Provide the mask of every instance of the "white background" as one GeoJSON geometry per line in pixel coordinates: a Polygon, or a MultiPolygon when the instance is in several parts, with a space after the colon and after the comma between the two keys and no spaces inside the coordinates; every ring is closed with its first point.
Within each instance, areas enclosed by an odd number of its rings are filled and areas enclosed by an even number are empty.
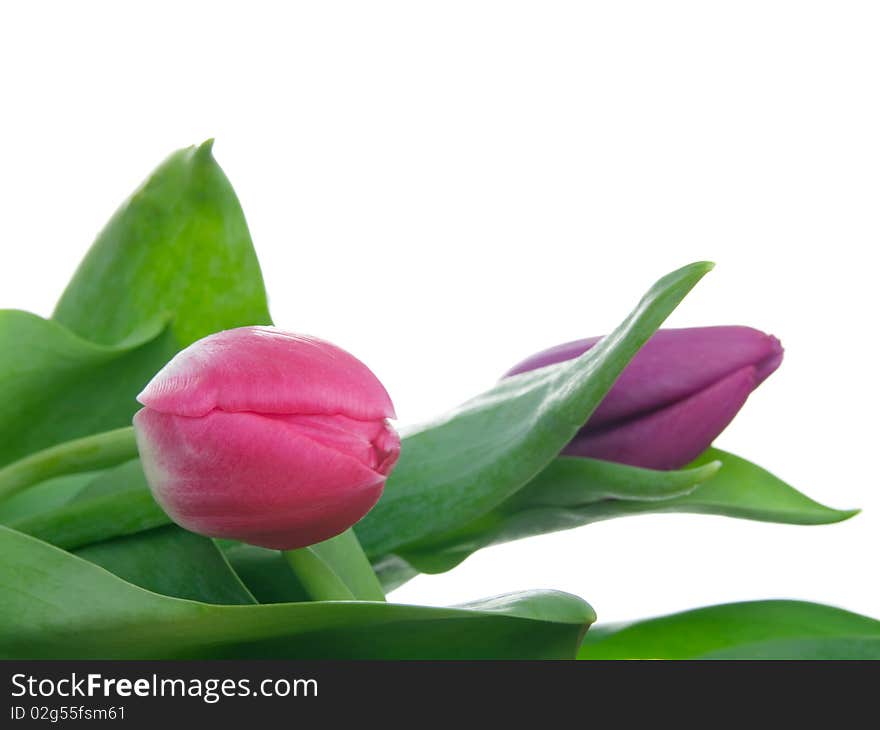
{"type": "Polygon", "coordinates": [[[48,315],[78,261],[103,223],[148,172],[172,150],[216,135],[215,153],[239,192],[263,267],[277,325],[330,338],[366,361],[389,387],[403,423],[422,419],[477,393],[519,358],[553,343],[609,331],[659,275],[693,260],[712,259],[719,264],[669,321],[674,326],[745,323],[779,335],[788,351],[783,366],[755,395],[717,443],[770,468],[811,496],[835,507],[865,509],[851,522],[825,527],[782,526],[703,516],[648,516],[618,520],[486,550],[447,575],[418,578],[393,595],[400,601],[446,604],[507,591],[542,587],[563,589],[586,597],[607,621],[742,599],[793,597],[831,603],[880,617],[877,577],[880,511],[876,458],[878,394],[876,315],[880,121],[877,4],[846,2],[483,2],[255,3],[74,3],[8,3],[0,11],[0,198],[2,209],[0,304],[48,315]]]}

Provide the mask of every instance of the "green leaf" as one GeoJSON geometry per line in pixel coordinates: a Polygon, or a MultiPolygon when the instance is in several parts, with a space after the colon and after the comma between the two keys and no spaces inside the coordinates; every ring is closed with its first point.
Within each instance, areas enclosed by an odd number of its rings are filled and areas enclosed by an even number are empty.
{"type": "MultiPolygon", "coordinates": [[[[139,458],[134,458],[112,468],[104,470],[98,474],[76,494],[73,500],[79,505],[95,499],[132,492],[149,492],[149,487],[139,458]]],[[[134,506],[129,503],[128,507],[134,506]]]]}
{"type": "Polygon", "coordinates": [[[21,532],[47,540],[60,547],[71,550],[134,584],[165,595],[222,604],[255,603],[254,599],[212,540],[186,531],[174,525],[168,525],[169,519],[153,499],[138,459],[95,475],[79,492],[62,504],[6,522],[21,532]]]}
{"type": "Polygon", "coordinates": [[[163,595],[219,604],[253,604],[257,602],[230,566],[223,554],[209,538],[194,534],[173,525],[140,532],[138,534],[93,544],[75,551],[78,556],[98,565],[130,583],[163,595]]]}
{"type": "Polygon", "coordinates": [[[722,462],[716,459],[706,459],[698,465],[680,470],[655,470],[595,459],[563,456],[556,459],[506,504],[507,511],[557,506],[566,507],[609,500],[660,502],[691,494],[701,484],[718,475],[722,462]]]}
{"type": "Polygon", "coordinates": [[[388,554],[372,562],[373,568],[386,594],[401,586],[419,574],[420,572],[402,558],[394,554],[388,554]]]}
{"type": "Polygon", "coordinates": [[[19,310],[0,310],[0,403],[0,467],[32,453],[74,439],[128,425],[138,405],[133,398],[164,361],[169,348],[168,334],[161,319],[147,323],[117,345],[98,345],[78,337],[58,324],[19,310]]]}
{"type": "Polygon", "coordinates": [[[9,524],[14,521],[23,519],[39,513],[48,511],[61,506],[68,502],[101,472],[84,472],[49,479],[7,499],[0,500],[0,524],[9,524]]]}
{"type": "Polygon", "coordinates": [[[0,657],[7,659],[44,658],[129,658],[154,659],[273,658],[572,658],[595,613],[577,597],[555,592],[522,593],[451,608],[436,608],[372,602],[330,602],[235,606],[220,606],[157,595],[128,583],[89,562],[8,528],[0,528],[0,657]]]}
{"type": "Polygon", "coordinates": [[[598,626],[590,631],[578,656],[582,659],[721,659],[729,658],[780,659],[845,659],[880,658],[880,621],[829,606],[796,601],[772,600],[718,605],[621,625],[598,626]]]}
{"type": "Polygon", "coordinates": [[[432,536],[397,550],[397,555],[418,572],[435,573],[450,570],[478,549],[531,536],[578,527],[599,520],[617,516],[615,510],[626,510],[626,505],[663,505],[669,500],[691,493],[702,483],[713,478],[719,473],[720,462],[714,461],[689,469],[674,471],[657,471],[586,458],[559,457],[519,492],[487,514],[454,530],[432,536]]]}
{"type": "Polygon", "coordinates": [[[31,454],[0,469],[0,500],[4,500],[53,477],[90,472],[117,465],[138,455],[133,426],[125,427],[64,442],[31,454]]]}
{"type": "Polygon", "coordinates": [[[711,514],[781,523],[810,525],[834,523],[852,517],[859,510],[835,510],[813,501],[764,469],[730,453],[711,447],[687,469],[676,471],[654,471],[589,459],[560,457],[517,494],[494,510],[454,530],[436,535],[396,550],[397,556],[416,571],[430,573],[444,572],[456,566],[476,550],[490,545],[636,514],[677,512],[711,514]]]}
{"type": "Polygon", "coordinates": [[[73,550],[93,543],[133,534],[168,524],[170,520],[154,500],[146,482],[139,460],[134,460],[101,473],[69,502],[58,507],[10,521],[8,526],[68,550],[73,550]]]}
{"type": "Polygon", "coordinates": [[[712,659],[801,660],[880,660],[880,637],[850,637],[843,636],[829,638],[780,640],[760,642],[708,654],[703,658],[712,659]]]}
{"type": "Polygon", "coordinates": [[[213,158],[211,140],[199,146],[182,149],[169,156],[114,214],[85,257],[57,305],[53,319],[86,339],[105,344],[116,344],[159,316],[168,319],[174,347],[165,351],[163,360],[153,362],[154,372],[177,350],[210,333],[242,325],[270,324],[263,280],[241,206],[226,176],[213,158]]]}
{"type": "Polygon", "coordinates": [[[280,551],[239,543],[225,546],[224,552],[233,569],[259,603],[284,603],[310,601],[310,597],[284,558],[280,551]]]}
{"type": "Polygon", "coordinates": [[[208,143],[173,153],[119,209],[91,247],[60,300],[52,322],[17,310],[0,311],[0,431],[0,467],[58,443],[129,425],[138,405],[134,398],[154,374],[181,348],[212,332],[243,325],[270,323],[263,280],[241,208],[228,180],[211,155],[208,143]]]}
{"type": "Polygon", "coordinates": [[[516,492],[552,461],[592,413],[631,358],[712,265],[696,263],[673,272],[656,283],[624,322],[598,345],[572,361],[505,379],[483,394],[447,414],[406,434],[399,463],[388,481],[381,501],[355,529],[366,553],[375,558],[431,534],[448,531],[486,514],[516,492]]]}
{"type": "MultiPolygon", "coordinates": [[[[674,512],[694,512],[798,524],[824,524],[847,519],[857,511],[834,510],[813,501],[763,469],[737,456],[712,448],[686,470],[656,471],[590,459],[559,457],[526,486],[496,508],[452,530],[436,533],[371,559],[386,593],[403,584],[420,572],[437,573],[452,569],[475,551],[491,545],[635,514],[674,512]]],[[[168,520],[152,500],[142,476],[138,484],[130,482],[131,492],[125,491],[90,501],[71,512],[64,507],[31,519],[7,523],[17,529],[70,549],[98,540],[137,531],[141,523],[152,527],[168,520]]],[[[274,552],[249,552],[244,568],[260,586],[257,590],[246,577],[244,582],[271,600],[300,600],[300,588],[293,589],[288,578],[289,569],[274,552]],[[269,587],[272,580],[281,581],[277,590],[269,587]]],[[[359,534],[369,539],[371,523],[359,523],[359,534]]],[[[429,519],[427,511],[416,519],[429,519]]]]}
{"type": "Polygon", "coordinates": [[[719,473],[690,494],[664,502],[658,511],[685,512],[722,515],[761,521],[807,525],[827,524],[845,520],[857,514],[859,510],[838,510],[827,507],[809,498],[766,470],[736,455],[711,447],[693,463],[697,465],[716,460],[721,461],[723,466],[719,473]]]}

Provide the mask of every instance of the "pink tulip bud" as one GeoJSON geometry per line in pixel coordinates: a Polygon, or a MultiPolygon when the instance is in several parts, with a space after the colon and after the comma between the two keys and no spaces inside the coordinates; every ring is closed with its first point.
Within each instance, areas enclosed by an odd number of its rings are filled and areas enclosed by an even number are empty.
{"type": "Polygon", "coordinates": [[[176,355],[149,383],[137,399],[145,406],[133,418],[145,475],[156,500],[175,522],[192,531],[209,536],[235,539],[273,549],[294,549],[329,539],[359,521],[376,503],[400,452],[400,439],[386,419],[395,417],[390,397],[373,373],[356,358],[330,343],[268,327],[245,327],[216,333],[198,341],[176,355]]]}

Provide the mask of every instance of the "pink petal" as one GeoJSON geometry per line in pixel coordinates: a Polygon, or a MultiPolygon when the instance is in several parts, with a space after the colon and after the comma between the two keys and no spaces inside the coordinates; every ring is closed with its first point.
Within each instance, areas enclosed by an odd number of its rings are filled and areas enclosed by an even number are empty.
{"type": "Polygon", "coordinates": [[[381,495],[385,480],[399,453],[399,438],[385,422],[358,425],[352,434],[348,417],[282,417],[246,412],[231,413],[215,410],[197,419],[144,408],[135,415],[136,434],[146,474],[156,500],[175,522],[199,534],[237,539],[274,549],[293,549],[325,540],[347,529],[369,511],[381,495]]]}
{"type": "Polygon", "coordinates": [[[141,403],[158,412],[186,416],[202,416],[216,409],[229,412],[250,411],[269,414],[342,414],[357,420],[380,420],[394,417],[394,410],[388,393],[373,373],[355,357],[332,344],[316,338],[289,333],[270,327],[244,327],[213,334],[195,343],[174,357],[150,382],[137,398],[141,403]]]}

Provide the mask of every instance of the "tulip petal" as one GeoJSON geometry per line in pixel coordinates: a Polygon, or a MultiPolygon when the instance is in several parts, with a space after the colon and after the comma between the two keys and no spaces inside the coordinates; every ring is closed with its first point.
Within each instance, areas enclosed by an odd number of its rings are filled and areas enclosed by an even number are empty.
{"type": "Polygon", "coordinates": [[[329,423],[322,416],[305,426],[306,415],[286,418],[247,412],[228,413],[217,409],[197,419],[144,408],[135,417],[138,443],[148,481],[157,501],[175,522],[199,534],[237,539],[272,549],[292,549],[329,539],[357,522],[379,500],[386,477],[399,451],[399,439],[385,422],[365,424],[359,431],[343,435],[350,422],[329,423]]]}
{"type": "Polygon", "coordinates": [[[394,417],[394,409],[387,391],[369,369],[355,357],[330,343],[315,338],[289,333],[270,327],[243,327],[214,334],[195,343],[175,356],[150,382],[137,398],[141,403],[158,412],[183,416],[203,416],[214,410],[233,412],[250,411],[269,414],[341,414],[358,420],[380,420],[394,417]]]}
{"type": "Polygon", "coordinates": [[[566,455],[588,457],[659,470],[680,468],[698,456],[732,420],[757,384],[759,371],[752,365],[742,368],[695,394],[648,414],[639,414],[630,421],[624,421],[603,429],[596,430],[591,419],[589,426],[581,431],[563,451],[566,455]]]}
{"type": "MultiPolygon", "coordinates": [[[[754,366],[756,386],[777,368],[782,360],[783,350],[778,339],[753,328],[738,326],[713,327],[659,330],[650,338],[625,369],[606,397],[590,418],[589,427],[594,429],[632,418],[636,414],[653,411],[693,395],[747,366],[754,366]]],[[[507,375],[512,375],[574,358],[594,346],[601,338],[595,337],[560,345],[528,358],[513,368],[507,375]]]]}
{"type": "Polygon", "coordinates": [[[369,468],[387,477],[400,452],[400,441],[395,431],[389,427],[385,420],[361,421],[338,415],[331,416],[315,415],[266,415],[283,423],[286,427],[295,429],[298,435],[311,439],[331,449],[348,454],[369,468]]]}

